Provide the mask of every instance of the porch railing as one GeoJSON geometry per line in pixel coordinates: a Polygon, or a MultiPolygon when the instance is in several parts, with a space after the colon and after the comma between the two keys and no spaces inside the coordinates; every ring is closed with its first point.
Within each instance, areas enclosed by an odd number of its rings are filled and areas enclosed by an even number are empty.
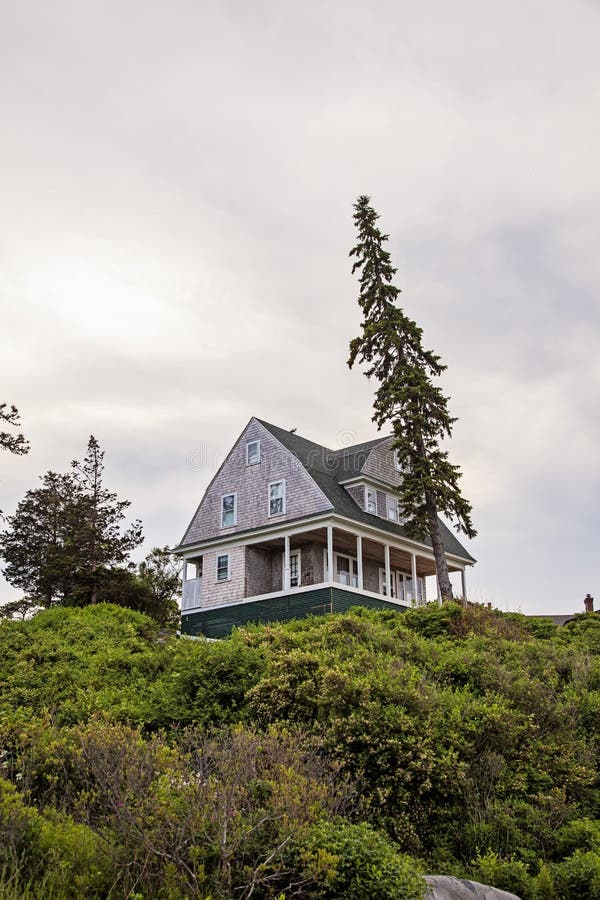
{"type": "Polygon", "coordinates": [[[189,579],[184,582],[183,585],[182,610],[187,610],[199,607],[201,606],[201,589],[202,577],[189,579]]]}

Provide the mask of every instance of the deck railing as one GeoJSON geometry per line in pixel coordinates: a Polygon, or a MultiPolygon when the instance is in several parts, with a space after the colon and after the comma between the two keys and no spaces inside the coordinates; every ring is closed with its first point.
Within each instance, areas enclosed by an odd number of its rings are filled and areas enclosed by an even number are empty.
{"type": "Polygon", "coordinates": [[[188,610],[200,607],[201,605],[201,589],[202,577],[195,578],[186,580],[183,584],[182,610],[188,610]]]}

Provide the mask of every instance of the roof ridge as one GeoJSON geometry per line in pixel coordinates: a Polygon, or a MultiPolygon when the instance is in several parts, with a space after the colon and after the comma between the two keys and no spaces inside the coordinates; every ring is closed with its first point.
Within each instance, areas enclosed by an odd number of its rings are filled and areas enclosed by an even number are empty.
{"type": "Polygon", "coordinates": [[[394,435],[387,435],[370,439],[370,440],[342,447],[336,450],[312,440],[298,433],[266,421],[255,416],[256,420],[269,430],[283,433],[310,444],[318,448],[326,451],[334,456],[338,456],[344,453],[350,453],[359,452],[368,448],[373,447],[394,435]]]}

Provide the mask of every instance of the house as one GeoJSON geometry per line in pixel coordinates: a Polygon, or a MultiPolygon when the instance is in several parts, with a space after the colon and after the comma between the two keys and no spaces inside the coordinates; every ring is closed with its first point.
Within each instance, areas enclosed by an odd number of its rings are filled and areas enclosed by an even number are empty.
{"type": "MultiPolygon", "coordinates": [[[[393,437],[380,438],[334,451],[253,416],[208,487],[176,552],[183,560],[182,632],[193,635],[224,636],[236,625],[254,621],[275,621],[348,609],[354,605],[401,610],[427,602],[425,577],[436,573],[430,541],[417,542],[408,538],[403,529],[395,489],[403,477],[392,449],[393,437]]],[[[443,541],[450,572],[462,572],[462,594],[466,596],[465,569],[476,562],[442,522],[443,541]]]]}

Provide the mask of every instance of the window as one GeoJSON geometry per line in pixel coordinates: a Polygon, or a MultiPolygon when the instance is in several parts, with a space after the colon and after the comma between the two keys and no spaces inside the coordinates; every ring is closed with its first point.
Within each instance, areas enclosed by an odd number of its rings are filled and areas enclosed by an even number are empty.
{"type": "Polygon", "coordinates": [[[367,487],[366,490],[366,511],[373,514],[377,515],[377,496],[375,490],[367,487]]]}
{"type": "Polygon", "coordinates": [[[298,587],[300,584],[300,551],[290,554],[290,587],[298,587]]]}
{"type": "Polygon", "coordinates": [[[403,472],[403,466],[400,460],[398,450],[394,450],[394,466],[397,472],[403,472]]]}
{"type": "Polygon", "coordinates": [[[255,465],[260,463],[261,457],[260,440],[247,442],[246,449],[246,461],[247,465],[255,465]]]}
{"type": "Polygon", "coordinates": [[[397,597],[400,603],[404,604],[406,601],[405,597],[404,576],[403,572],[396,572],[397,586],[397,597]]]}
{"type": "Polygon", "coordinates": [[[221,517],[221,527],[224,528],[234,526],[236,525],[237,517],[237,494],[234,493],[222,496],[221,517]]]}
{"type": "Polygon", "coordinates": [[[225,581],[229,580],[229,554],[225,554],[217,557],[217,582],[225,581]]]}
{"type": "MultiPolygon", "coordinates": [[[[290,588],[299,587],[301,583],[301,552],[299,549],[290,552],[289,562],[290,570],[290,588]]],[[[283,552],[282,557],[282,589],[285,589],[285,555],[283,552]]]]}
{"type": "Polygon", "coordinates": [[[275,516],[285,514],[286,498],[286,483],[283,479],[282,481],[273,482],[269,484],[269,516],[275,516]]]}
{"type": "Polygon", "coordinates": [[[398,513],[398,499],[395,497],[386,494],[387,519],[397,522],[399,518],[398,513]]]}
{"type": "Polygon", "coordinates": [[[358,587],[358,574],[357,559],[338,554],[334,554],[335,564],[335,581],[348,586],[358,587]]]}
{"type": "MultiPolygon", "coordinates": [[[[385,569],[381,568],[379,570],[379,580],[380,594],[387,596],[386,582],[385,569]]],[[[390,571],[390,577],[391,597],[394,598],[396,597],[395,571],[390,571]]]]}

